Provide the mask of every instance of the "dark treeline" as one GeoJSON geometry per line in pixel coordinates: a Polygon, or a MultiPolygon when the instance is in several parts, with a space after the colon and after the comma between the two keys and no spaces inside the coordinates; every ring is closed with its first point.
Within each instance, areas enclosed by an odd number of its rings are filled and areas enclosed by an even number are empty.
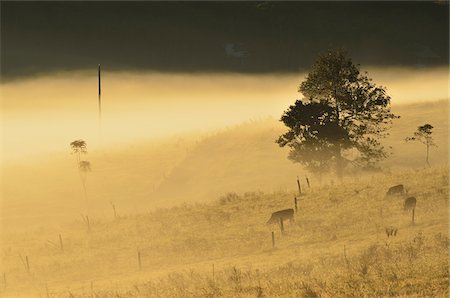
{"type": "Polygon", "coordinates": [[[315,59],[317,53],[331,47],[345,47],[359,64],[384,66],[389,65],[422,67],[448,64],[448,4],[433,2],[191,2],[3,2],[1,4],[1,71],[3,79],[13,79],[18,77],[63,70],[93,69],[99,63],[109,70],[150,70],[176,72],[183,71],[235,71],[253,73],[276,72],[294,72],[307,69],[315,59]]]}

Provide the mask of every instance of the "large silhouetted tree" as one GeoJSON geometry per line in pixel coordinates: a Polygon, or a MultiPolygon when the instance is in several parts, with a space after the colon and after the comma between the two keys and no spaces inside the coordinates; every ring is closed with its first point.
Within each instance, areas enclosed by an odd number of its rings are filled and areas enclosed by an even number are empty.
{"type": "Polygon", "coordinates": [[[438,146],[434,143],[432,136],[432,132],[433,126],[429,124],[424,124],[423,126],[419,126],[416,131],[412,137],[408,137],[404,140],[409,141],[417,141],[425,145],[426,147],[426,163],[430,168],[429,157],[429,153],[430,147],[434,146],[438,146]]]}
{"type": "Polygon", "coordinates": [[[330,50],[319,56],[305,80],[300,85],[298,90],[304,97],[286,110],[280,119],[289,129],[275,141],[282,147],[290,146],[289,160],[303,164],[309,171],[318,172],[334,167],[338,176],[342,177],[344,169],[350,162],[358,166],[373,165],[388,155],[380,141],[396,116],[390,110],[390,98],[383,87],[375,85],[367,75],[360,72],[359,65],[355,65],[344,50],[330,50]],[[353,157],[348,157],[351,150],[353,157]]]}

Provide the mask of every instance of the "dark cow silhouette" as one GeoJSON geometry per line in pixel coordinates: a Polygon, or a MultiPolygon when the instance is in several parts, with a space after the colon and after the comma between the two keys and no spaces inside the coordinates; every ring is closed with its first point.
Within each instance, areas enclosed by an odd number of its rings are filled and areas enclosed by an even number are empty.
{"type": "Polygon", "coordinates": [[[267,224],[270,224],[279,223],[281,218],[284,220],[288,219],[293,220],[294,218],[294,210],[292,209],[284,209],[286,210],[282,210],[272,213],[272,214],[271,218],[267,221],[267,224]]]}
{"type": "Polygon", "coordinates": [[[388,238],[391,237],[395,237],[397,235],[398,229],[392,226],[388,227],[385,230],[388,238]]]}
{"type": "Polygon", "coordinates": [[[404,202],[404,209],[405,211],[408,210],[414,209],[416,206],[416,198],[414,197],[411,197],[407,198],[404,202]]]}
{"type": "Polygon", "coordinates": [[[404,195],[406,193],[405,188],[402,184],[398,184],[400,185],[391,186],[386,194],[386,196],[404,195]]]}

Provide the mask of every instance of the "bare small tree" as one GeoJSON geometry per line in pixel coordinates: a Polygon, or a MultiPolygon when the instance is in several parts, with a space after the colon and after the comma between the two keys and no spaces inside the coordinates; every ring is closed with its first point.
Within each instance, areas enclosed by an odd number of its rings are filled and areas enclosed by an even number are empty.
{"type": "Polygon", "coordinates": [[[426,147],[426,164],[430,167],[431,167],[429,161],[429,155],[430,147],[434,146],[437,147],[437,146],[434,142],[432,136],[432,132],[433,126],[429,124],[424,124],[423,126],[419,126],[416,131],[412,137],[408,137],[404,140],[407,142],[412,141],[417,141],[425,145],[426,147]]]}
{"type": "Polygon", "coordinates": [[[85,198],[87,201],[86,181],[88,172],[91,171],[91,164],[89,161],[81,160],[81,155],[83,154],[87,154],[87,145],[85,141],[80,139],[81,140],[76,140],[70,143],[70,146],[72,150],[72,153],[76,155],[77,160],[80,179],[81,180],[84,192],[85,198]]]}
{"type": "Polygon", "coordinates": [[[81,159],[81,154],[87,154],[87,145],[85,141],[80,139],[81,140],[76,140],[70,143],[70,146],[72,150],[72,153],[76,155],[77,159],[78,164],[79,163],[81,159]]]}
{"type": "Polygon", "coordinates": [[[86,184],[87,174],[90,170],[91,172],[91,163],[88,161],[83,161],[85,160],[79,162],[79,164],[80,177],[83,187],[86,200],[87,198],[86,184]]]}

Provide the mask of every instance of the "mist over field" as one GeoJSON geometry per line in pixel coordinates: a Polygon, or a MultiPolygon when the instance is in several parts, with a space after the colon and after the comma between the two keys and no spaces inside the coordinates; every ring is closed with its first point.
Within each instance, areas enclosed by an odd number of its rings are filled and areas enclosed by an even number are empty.
{"type": "MultiPolygon", "coordinates": [[[[242,74],[202,74],[198,75],[178,74],[134,73],[109,72],[107,68],[103,71],[103,110],[101,134],[97,114],[97,81],[96,72],[69,72],[4,83],[1,90],[2,116],[2,129],[4,144],[2,148],[2,158],[3,162],[31,157],[35,157],[57,151],[61,154],[67,149],[67,144],[74,139],[83,138],[94,148],[101,145],[119,147],[130,142],[138,142],[167,137],[175,134],[186,133],[202,134],[250,120],[270,117],[278,119],[284,110],[297,99],[302,97],[297,91],[299,83],[305,78],[305,73],[291,74],[248,75],[242,74]]],[[[425,102],[448,99],[448,72],[446,68],[419,69],[409,68],[367,68],[369,74],[378,85],[386,86],[394,106],[410,103],[425,102]]]]}
{"type": "Polygon", "coordinates": [[[448,2],[321,1],[217,2],[90,1],[0,2],[0,297],[45,297],[49,298],[208,297],[449,297],[449,133],[448,2]]]}
{"type": "MultiPolygon", "coordinates": [[[[215,198],[222,192],[253,189],[274,190],[291,186],[291,180],[302,168],[286,159],[287,152],[273,142],[283,131],[282,124],[277,121],[285,109],[302,95],[296,91],[305,74],[279,75],[208,74],[198,75],[140,73],[116,73],[105,70],[103,76],[103,108],[101,126],[97,117],[96,73],[79,72],[40,77],[2,84],[2,161],[4,165],[4,189],[9,190],[12,182],[17,188],[26,175],[30,175],[29,183],[36,182],[35,188],[27,187],[25,193],[18,187],[10,197],[8,191],[3,192],[5,205],[25,199],[39,202],[62,201],[59,196],[76,200],[78,193],[64,191],[69,184],[76,190],[78,181],[68,178],[77,173],[73,169],[74,156],[70,154],[69,142],[81,138],[87,142],[89,158],[93,163],[92,179],[100,179],[89,182],[95,190],[91,196],[112,200],[121,197],[125,201],[140,198],[149,206],[163,198],[151,194],[162,191],[172,205],[176,201],[203,200],[207,193],[215,198]],[[226,170],[220,175],[221,183],[209,183],[207,177],[212,178],[208,170],[191,173],[173,169],[186,164],[193,168],[210,164],[209,159],[217,161],[216,171],[221,171],[221,164],[235,155],[246,153],[247,164],[234,170],[245,180],[226,186],[226,181],[234,180],[234,174],[226,170]],[[166,188],[175,189],[172,180],[177,179],[181,185],[203,174],[206,179],[191,190],[189,185],[179,195],[167,193],[166,188]],[[283,174],[275,181],[270,178],[259,180],[254,175],[265,176],[257,152],[262,149],[270,158],[262,158],[268,173],[280,170],[283,174]],[[114,189],[118,182],[125,184],[119,189],[114,189]],[[249,184],[246,177],[253,177],[253,183],[249,184]],[[62,183],[55,183],[56,179],[66,180],[62,183]],[[138,191],[132,185],[141,185],[138,191]],[[95,188],[100,184],[104,191],[95,188]],[[24,166],[26,171],[16,171],[24,166]],[[131,198],[123,198],[132,192],[131,198]],[[176,195],[177,199],[169,198],[176,195]]],[[[387,164],[406,166],[404,150],[412,151],[420,157],[420,145],[403,145],[403,140],[419,125],[429,121],[435,123],[437,140],[440,146],[433,150],[434,161],[444,157],[447,151],[447,69],[441,68],[428,70],[412,69],[374,69],[368,71],[378,84],[388,86],[388,93],[392,98],[393,110],[403,117],[394,123],[392,135],[385,142],[404,154],[395,154],[387,164]]],[[[408,162],[416,166],[422,163],[407,158],[408,162]]],[[[14,211],[14,217],[20,216],[14,211]]]]}
{"type": "MultiPolygon", "coordinates": [[[[286,130],[278,120],[284,110],[301,96],[296,90],[306,74],[282,75],[204,74],[200,75],[103,72],[103,114],[100,126],[97,113],[96,77],[90,72],[69,72],[2,83],[2,244],[3,292],[6,296],[70,295],[108,297],[112,295],[147,297],[198,296],[206,282],[205,295],[254,297],[261,294],[288,296],[292,293],[319,293],[317,279],[338,284],[360,266],[372,266],[357,255],[371,249],[383,260],[377,265],[386,266],[391,261],[383,239],[385,227],[392,225],[401,230],[400,239],[411,241],[424,234],[440,244],[448,228],[447,208],[448,180],[448,123],[447,70],[442,67],[430,70],[412,69],[372,69],[368,72],[378,84],[385,85],[392,98],[392,111],[402,117],[395,120],[389,136],[383,142],[393,154],[381,164],[382,173],[349,172],[338,185],[332,173],[326,173],[323,181],[287,159],[287,150],[278,146],[274,140],[286,130]],[[392,204],[381,197],[385,189],[394,183],[405,183],[419,199],[417,226],[409,227],[409,216],[384,205],[392,204]],[[294,225],[290,223],[284,236],[265,224],[272,211],[290,207],[297,191],[296,176],[301,179],[306,196],[300,197],[301,212],[294,225]],[[425,170],[424,149],[421,144],[408,144],[404,141],[418,126],[429,122],[435,127],[433,136],[437,145],[431,152],[432,169],[425,170]],[[68,143],[78,139],[87,141],[87,154],[83,157],[91,163],[92,171],[87,174],[84,195],[75,158],[68,143]],[[365,208],[376,225],[366,228],[366,235],[350,229],[348,225],[367,225],[361,208],[365,208]],[[312,264],[325,256],[342,272],[323,276],[326,265],[312,264]],[[354,265],[345,269],[340,256],[342,247],[347,247],[345,253],[354,265]],[[273,292],[273,283],[287,283],[284,290],[273,292]],[[276,248],[271,248],[270,231],[276,232],[276,248]],[[314,265],[316,270],[300,278],[294,271],[309,272],[314,265]],[[301,286],[294,284],[292,273],[303,280],[301,286]],[[236,239],[240,244],[233,251],[228,249],[236,239]],[[115,291],[107,284],[113,281],[119,286],[115,291]],[[311,188],[306,188],[305,176],[311,181],[311,188]],[[210,271],[213,263],[215,274],[211,282],[210,271]],[[324,212],[331,215],[319,219],[317,215],[324,212]],[[357,239],[353,247],[347,235],[357,239]],[[186,275],[187,268],[199,275],[186,275]],[[264,278],[258,276],[258,270],[264,270],[264,278]],[[366,186],[368,191],[355,197],[366,186]],[[305,252],[298,256],[297,249],[305,252]]],[[[428,250],[432,256],[429,266],[441,266],[445,256],[442,250],[427,242],[430,248],[414,247],[415,254],[428,250]]],[[[379,282],[369,279],[352,281],[357,284],[379,282]]],[[[416,266],[425,266],[424,260],[415,258],[416,266]]]]}

